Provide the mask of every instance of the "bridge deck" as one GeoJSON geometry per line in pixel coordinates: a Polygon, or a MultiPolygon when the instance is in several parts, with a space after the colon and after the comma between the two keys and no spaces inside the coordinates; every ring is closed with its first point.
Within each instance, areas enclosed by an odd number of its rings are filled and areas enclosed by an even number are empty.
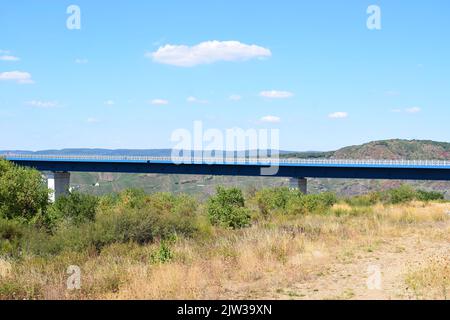
{"type": "Polygon", "coordinates": [[[0,155],[0,157],[10,161],[37,161],[60,162],[90,162],[123,163],[150,163],[173,164],[194,164],[217,165],[259,165],[264,166],[277,164],[281,166],[323,166],[327,167],[331,166],[346,167],[368,167],[419,168],[446,168],[450,169],[450,161],[434,160],[383,160],[361,159],[357,160],[351,159],[318,159],[270,158],[224,158],[220,157],[214,158],[201,157],[197,158],[193,157],[156,157],[134,156],[97,156],[63,155],[31,155],[19,154],[17,155],[0,155]]]}
{"type": "Polygon", "coordinates": [[[351,160],[329,159],[281,159],[255,158],[190,158],[152,157],[126,156],[89,156],[67,155],[45,155],[9,154],[0,156],[19,165],[33,167],[42,171],[107,172],[142,173],[216,175],[257,176],[266,176],[261,169],[276,165],[279,169],[271,176],[288,177],[335,178],[370,179],[427,180],[445,180],[450,181],[450,161],[424,160],[351,160]]]}

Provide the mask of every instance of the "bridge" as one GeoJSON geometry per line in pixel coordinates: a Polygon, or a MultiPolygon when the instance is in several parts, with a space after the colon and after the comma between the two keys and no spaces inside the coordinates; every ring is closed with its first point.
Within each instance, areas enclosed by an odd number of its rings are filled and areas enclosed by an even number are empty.
{"type": "Polygon", "coordinates": [[[426,160],[358,160],[324,159],[286,159],[264,158],[243,158],[179,157],[102,156],[56,155],[16,154],[5,154],[0,157],[22,166],[31,167],[44,172],[48,172],[48,184],[50,189],[54,190],[53,200],[63,194],[67,193],[70,182],[70,172],[101,172],[124,173],[148,173],[159,174],[247,176],[266,176],[291,178],[291,186],[305,193],[307,192],[307,178],[337,178],[360,179],[378,179],[450,181],[450,161],[426,160]]]}

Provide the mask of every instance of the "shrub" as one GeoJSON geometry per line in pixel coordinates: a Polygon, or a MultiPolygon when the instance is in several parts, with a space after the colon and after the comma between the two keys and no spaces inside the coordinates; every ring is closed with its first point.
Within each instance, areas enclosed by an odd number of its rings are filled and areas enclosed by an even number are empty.
{"type": "Polygon", "coordinates": [[[264,189],[257,192],[254,197],[258,206],[260,213],[264,216],[268,216],[272,210],[276,210],[285,209],[288,203],[291,198],[299,196],[298,191],[293,191],[285,187],[283,188],[264,189]]]}
{"type": "Polygon", "coordinates": [[[156,194],[142,198],[142,203],[136,207],[136,202],[128,202],[133,203],[130,208],[118,202],[114,207],[100,206],[93,222],[88,221],[78,225],[61,225],[53,238],[59,249],[68,248],[76,250],[91,247],[100,250],[105,246],[114,243],[127,243],[132,242],[140,244],[145,244],[159,240],[170,239],[178,235],[189,237],[195,235],[198,231],[198,218],[196,214],[197,202],[188,196],[170,196],[166,194],[156,194]]]}
{"type": "Polygon", "coordinates": [[[24,226],[18,221],[2,219],[0,217],[0,256],[12,256],[16,254],[18,250],[19,244],[25,232],[24,230],[24,226]]]}
{"type": "Polygon", "coordinates": [[[167,242],[168,241],[161,241],[161,242],[157,251],[152,253],[150,257],[151,264],[152,263],[161,263],[161,264],[169,262],[173,259],[174,255],[167,242]]]}
{"type": "Polygon", "coordinates": [[[65,219],[76,224],[79,224],[88,221],[92,221],[94,220],[99,200],[96,196],[75,192],[69,195],[58,198],[49,211],[49,216],[57,218],[65,219]]]}
{"type": "Polygon", "coordinates": [[[137,189],[129,189],[122,191],[116,198],[116,203],[131,208],[139,208],[145,206],[146,195],[144,191],[145,190],[137,189]]]}
{"type": "Polygon", "coordinates": [[[292,197],[287,204],[287,208],[286,212],[289,214],[294,214],[294,215],[310,213],[319,213],[324,212],[331,207],[337,202],[337,197],[332,193],[324,193],[320,194],[315,194],[301,195],[297,197],[292,197]]]}
{"type": "Polygon", "coordinates": [[[264,216],[278,212],[282,214],[287,214],[296,215],[316,212],[322,210],[332,207],[337,201],[337,196],[333,193],[310,194],[308,195],[303,194],[297,190],[293,190],[284,187],[284,188],[263,189],[255,194],[255,199],[261,214],[264,216]]]}
{"type": "Polygon", "coordinates": [[[305,198],[303,197],[292,197],[289,201],[286,206],[286,208],[283,212],[284,214],[295,215],[303,215],[308,213],[308,209],[305,205],[305,198]]]}
{"type": "Polygon", "coordinates": [[[98,248],[114,242],[135,242],[139,244],[143,244],[151,242],[158,239],[166,239],[171,237],[176,234],[181,234],[187,236],[191,236],[196,230],[195,223],[189,219],[173,215],[169,213],[163,213],[145,209],[130,209],[126,210],[121,210],[99,215],[93,227],[92,233],[94,245],[98,248]]]}
{"type": "Polygon", "coordinates": [[[374,205],[379,202],[381,201],[381,196],[379,192],[372,192],[367,194],[355,196],[347,199],[345,201],[348,205],[353,206],[363,206],[365,207],[374,205]]]}
{"type": "Polygon", "coordinates": [[[444,200],[444,194],[437,192],[433,191],[415,190],[411,186],[407,185],[403,185],[398,188],[396,188],[381,192],[372,192],[368,194],[356,196],[351,198],[345,199],[346,203],[352,206],[371,206],[375,204],[380,202],[390,204],[397,204],[406,203],[414,200],[425,201],[435,201],[444,200]]]}
{"type": "Polygon", "coordinates": [[[417,200],[422,201],[435,201],[444,200],[444,194],[440,193],[441,192],[430,191],[418,190],[417,193],[417,200]]]}
{"type": "Polygon", "coordinates": [[[430,201],[443,200],[445,196],[441,193],[432,191],[430,192],[422,190],[414,190],[411,186],[407,185],[403,185],[398,188],[389,190],[384,193],[384,201],[391,204],[397,204],[409,202],[413,200],[426,201],[430,201]]]}
{"type": "Polygon", "coordinates": [[[39,217],[45,215],[48,202],[48,198],[49,192],[44,183],[40,173],[36,170],[20,167],[0,159],[0,215],[9,219],[18,218],[30,221],[39,217]]]}
{"type": "Polygon", "coordinates": [[[22,221],[12,219],[8,220],[0,218],[0,256],[18,257],[28,252],[38,254],[43,253],[48,251],[48,246],[51,245],[49,241],[49,235],[44,231],[37,228],[33,225],[27,224],[22,221]]]}
{"type": "Polygon", "coordinates": [[[337,195],[331,192],[320,193],[319,196],[320,200],[324,206],[328,208],[334,206],[338,201],[337,195]]]}
{"type": "Polygon", "coordinates": [[[415,190],[411,187],[407,185],[402,185],[401,187],[394,189],[388,190],[386,193],[387,198],[387,202],[393,204],[397,204],[409,202],[415,199],[416,199],[416,194],[415,190]]]}
{"type": "Polygon", "coordinates": [[[245,200],[241,190],[236,188],[227,189],[222,187],[218,187],[216,195],[211,197],[208,201],[207,210],[209,218],[212,224],[231,228],[235,229],[245,227],[250,224],[250,211],[245,206],[245,200]]]}
{"type": "Polygon", "coordinates": [[[165,211],[170,212],[175,215],[179,215],[185,217],[192,217],[196,215],[198,206],[198,201],[192,197],[187,195],[183,194],[176,196],[172,194],[168,193],[157,193],[152,195],[148,196],[147,201],[147,206],[153,207],[156,211],[165,211]]]}

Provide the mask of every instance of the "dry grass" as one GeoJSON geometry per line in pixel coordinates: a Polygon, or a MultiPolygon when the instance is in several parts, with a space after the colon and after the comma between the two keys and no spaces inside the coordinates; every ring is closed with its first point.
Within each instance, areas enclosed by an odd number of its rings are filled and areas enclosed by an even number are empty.
{"type": "Polygon", "coordinates": [[[435,256],[437,257],[432,257],[422,263],[412,271],[409,272],[406,277],[406,282],[413,292],[417,299],[441,299],[446,300],[450,298],[450,256],[435,256]]]}
{"type": "MultiPolygon", "coordinates": [[[[406,205],[386,206],[378,205],[368,208],[355,208],[345,204],[337,204],[328,214],[299,216],[275,216],[268,220],[260,221],[251,228],[236,231],[216,230],[209,240],[179,240],[169,247],[174,257],[166,263],[153,263],[151,257],[158,248],[158,244],[139,246],[135,244],[117,244],[107,247],[99,254],[95,252],[68,252],[50,259],[31,257],[16,261],[0,260],[0,298],[33,299],[212,299],[227,298],[236,299],[284,297],[284,289],[298,283],[309,284],[330,274],[330,266],[355,264],[366,255],[383,248],[393,240],[419,235],[424,238],[448,246],[450,226],[449,204],[416,202],[406,205]],[[66,291],[66,270],[69,265],[80,265],[82,272],[82,289],[74,292],[66,291]]],[[[416,294],[416,298],[448,298],[450,271],[448,256],[439,256],[405,276],[406,282],[416,294]]],[[[341,288],[342,292],[334,297],[359,298],[358,293],[348,288],[341,288]]],[[[405,250],[398,246],[386,249],[400,254],[405,250]]],[[[291,292],[288,296],[299,298],[304,296],[291,292]]]]}
{"type": "Polygon", "coordinates": [[[1,259],[0,257],[0,278],[4,278],[8,277],[11,271],[12,267],[10,262],[4,259],[1,259]]]}

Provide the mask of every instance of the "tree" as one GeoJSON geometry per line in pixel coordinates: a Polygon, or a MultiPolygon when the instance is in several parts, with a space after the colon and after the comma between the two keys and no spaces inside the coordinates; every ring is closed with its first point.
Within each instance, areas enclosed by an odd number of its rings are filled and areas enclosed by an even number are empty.
{"type": "Polygon", "coordinates": [[[49,200],[49,190],[45,185],[41,175],[37,170],[17,166],[7,161],[0,159],[0,215],[8,219],[18,218],[29,221],[36,217],[45,215],[49,200]]]}
{"type": "Polygon", "coordinates": [[[227,189],[222,187],[217,187],[217,194],[209,199],[207,209],[209,218],[212,224],[228,227],[235,229],[249,226],[251,217],[250,214],[249,209],[245,208],[245,200],[241,190],[236,188],[227,189]]]}
{"type": "Polygon", "coordinates": [[[65,196],[58,198],[49,211],[49,215],[56,219],[60,218],[69,220],[76,224],[80,224],[87,221],[93,221],[95,218],[97,207],[99,203],[99,198],[92,195],[75,192],[65,196]]]}

